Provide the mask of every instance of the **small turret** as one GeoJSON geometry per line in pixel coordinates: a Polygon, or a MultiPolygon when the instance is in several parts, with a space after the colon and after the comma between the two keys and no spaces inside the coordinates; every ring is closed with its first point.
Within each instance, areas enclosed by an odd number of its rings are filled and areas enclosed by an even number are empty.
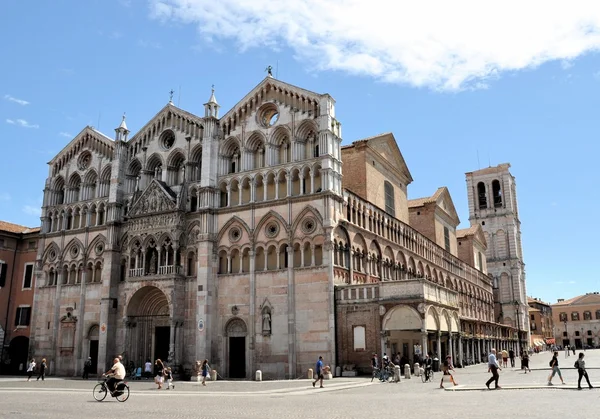
{"type": "Polygon", "coordinates": [[[118,128],[115,129],[116,136],[115,137],[115,141],[121,141],[125,142],[127,141],[127,137],[130,131],[128,129],[125,121],[126,117],[124,112],[122,119],[122,120],[118,128]]]}
{"type": "Polygon", "coordinates": [[[211,117],[218,118],[218,114],[220,106],[217,102],[216,99],[214,92],[215,92],[214,86],[213,84],[211,95],[208,102],[204,104],[205,110],[205,117],[211,117]]]}

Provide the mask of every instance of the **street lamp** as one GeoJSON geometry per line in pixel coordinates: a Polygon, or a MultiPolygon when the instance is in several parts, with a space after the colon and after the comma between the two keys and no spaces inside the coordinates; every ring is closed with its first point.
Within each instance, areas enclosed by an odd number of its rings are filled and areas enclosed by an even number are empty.
{"type": "Polygon", "coordinates": [[[520,321],[519,316],[520,312],[519,301],[515,300],[513,303],[515,307],[517,324],[517,332],[519,349],[521,352],[522,348],[521,345],[520,326],[520,321]]]}

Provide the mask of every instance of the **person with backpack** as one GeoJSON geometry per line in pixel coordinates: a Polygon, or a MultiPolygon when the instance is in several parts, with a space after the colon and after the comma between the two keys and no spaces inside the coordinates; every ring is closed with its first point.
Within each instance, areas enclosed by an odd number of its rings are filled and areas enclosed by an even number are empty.
{"type": "Polygon", "coordinates": [[[581,381],[584,376],[590,389],[594,388],[591,384],[585,367],[584,354],[585,353],[581,352],[578,359],[575,363],[574,366],[578,371],[579,376],[578,381],[578,390],[582,389],[581,385],[581,381]]]}
{"type": "Polygon", "coordinates": [[[551,366],[552,371],[548,378],[548,385],[553,385],[552,382],[553,377],[554,377],[557,373],[563,385],[565,384],[565,383],[562,377],[561,371],[559,367],[558,356],[558,351],[554,351],[553,356],[550,362],[549,363],[550,368],[551,366]]]}
{"type": "Polygon", "coordinates": [[[89,373],[92,367],[92,358],[90,357],[89,356],[84,365],[82,380],[83,379],[88,379],[89,377],[89,373]]]}

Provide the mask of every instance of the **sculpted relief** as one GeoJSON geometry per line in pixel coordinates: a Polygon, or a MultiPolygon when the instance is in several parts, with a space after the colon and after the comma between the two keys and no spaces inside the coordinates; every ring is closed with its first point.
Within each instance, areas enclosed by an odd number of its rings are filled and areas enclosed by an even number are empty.
{"type": "Polygon", "coordinates": [[[129,211],[129,216],[133,216],[158,212],[171,211],[176,210],[177,206],[174,197],[170,196],[158,182],[153,181],[134,204],[129,211]]]}

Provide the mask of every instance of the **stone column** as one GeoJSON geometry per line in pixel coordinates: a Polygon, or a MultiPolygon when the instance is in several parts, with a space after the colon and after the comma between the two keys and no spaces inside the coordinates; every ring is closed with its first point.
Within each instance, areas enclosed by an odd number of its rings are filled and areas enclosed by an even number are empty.
{"type": "Polygon", "coordinates": [[[288,316],[287,314],[288,322],[288,362],[289,368],[288,373],[290,378],[297,376],[296,359],[296,329],[295,306],[295,286],[293,264],[293,248],[289,245],[287,249],[288,257],[288,267],[287,271],[288,281],[288,316]]]}
{"type": "Polygon", "coordinates": [[[256,286],[255,263],[255,254],[253,250],[249,250],[249,255],[250,298],[249,325],[249,335],[250,339],[249,346],[249,351],[250,367],[252,372],[256,370],[255,365],[255,359],[254,355],[256,335],[256,286]]]}
{"type": "Polygon", "coordinates": [[[421,340],[422,352],[423,358],[429,352],[428,347],[428,334],[426,330],[421,330],[421,340]]]}
{"type": "Polygon", "coordinates": [[[438,331],[437,334],[437,356],[441,363],[442,352],[441,354],[441,331],[438,331]]]}
{"type": "Polygon", "coordinates": [[[53,310],[53,337],[52,337],[54,361],[53,364],[53,369],[49,370],[51,374],[56,374],[56,371],[59,370],[60,353],[59,352],[59,344],[58,340],[59,336],[59,324],[61,293],[62,284],[63,282],[64,270],[62,266],[62,259],[59,259],[59,268],[57,277],[55,299],[53,310]]]}
{"type": "Polygon", "coordinates": [[[84,263],[80,287],[80,294],[78,314],[78,318],[76,326],[76,339],[74,351],[74,358],[75,362],[74,375],[72,376],[77,376],[83,367],[86,357],[83,353],[83,336],[85,324],[84,320],[85,316],[85,305],[87,274],[87,268],[84,260],[84,263]]]}
{"type": "Polygon", "coordinates": [[[168,362],[172,364],[174,360],[175,346],[176,323],[173,319],[172,317],[170,320],[170,331],[169,352],[169,358],[168,362]]]}
{"type": "Polygon", "coordinates": [[[458,340],[458,352],[459,360],[460,364],[464,366],[463,357],[464,359],[463,348],[462,336],[459,333],[458,340]]]}
{"type": "Polygon", "coordinates": [[[452,358],[452,362],[455,363],[456,363],[456,361],[454,357],[454,342],[452,334],[452,332],[449,332],[449,353],[448,353],[452,358]]]}

